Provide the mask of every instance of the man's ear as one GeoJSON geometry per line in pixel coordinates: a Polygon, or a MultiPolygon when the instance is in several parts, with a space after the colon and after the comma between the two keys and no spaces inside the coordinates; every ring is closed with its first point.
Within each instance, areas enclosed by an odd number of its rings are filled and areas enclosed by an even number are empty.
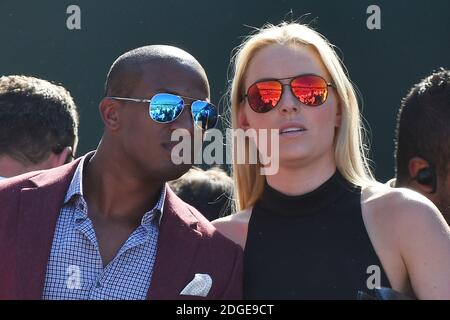
{"type": "Polygon", "coordinates": [[[245,113],[245,101],[242,101],[239,106],[238,114],[237,115],[238,127],[245,130],[249,128],[250,126],[248,122],[247,117],[245,113]]]}
{"type": "Polygon", "coordinates": [[[99,108],[100,114],[106,128],[112,131],[116,131],[119,127],[119,123],[118,102],[112,99],[104,98],[103,98],[99,105],[99,108]]]}
{"type": "Polygon", "coordinates": [[[414,179],[417,175],[420,170],[425,168],[429,167],[429,162],[420,157],[414,157],[410,159],[408,163],[408,172],[411,179],[414,179]]]}
{"type": "Polygon", "coordinates": [[[430,164],[424,159],[420,157],[414,157],[409,160],[408,165],[408,171],[410,178],[410,186],[417,191],[425,195],[434,192],[434,188],[432,184],[429,185],[424,183],[420,183],[417,178],[418,174],[422,170],[430,167],[430,164]]]}

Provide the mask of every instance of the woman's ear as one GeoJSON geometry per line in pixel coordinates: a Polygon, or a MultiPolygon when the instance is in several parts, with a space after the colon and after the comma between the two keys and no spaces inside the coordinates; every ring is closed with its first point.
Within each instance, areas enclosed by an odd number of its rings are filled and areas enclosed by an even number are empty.
{"type": "Polygon", "coordinates": [[[105,125],[105,127],[112,131],[114,131],[118,129],[119,125],[119,121],[118,104],[116,100],[105,98],[100,102],[99,107],[99,109],[101,117],[105,125]]]}

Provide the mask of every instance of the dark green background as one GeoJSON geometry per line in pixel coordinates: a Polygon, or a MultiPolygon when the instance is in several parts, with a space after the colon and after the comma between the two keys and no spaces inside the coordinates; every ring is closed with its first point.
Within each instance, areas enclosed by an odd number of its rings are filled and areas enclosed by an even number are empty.
{"type": "Polygon", "coordinates": [[[147,1],[132,0],[126,1],[48,1],[0,0],[0,75],[15,74],[33,75],[61,83],[70,90],[80,108],[81,117],[79,155],[95,148],[101,136],[103,128],[97,109],[98,103],[102,97],[105,77],[112,62],[122,53],[136,47],[148,44],[170,44],[178,46],[190,52],[203,64],[209,76],[212,87],[212,100],[218,104],[227,86],[227,71],[231,52],[251,30],[248,26],[260,26],[266,22],[278,23],[283,19],[299,18],[303,16],[303,21],[309,22],[332,42],[339,47],[352,80],[363,94],[363,114],[371,128],[373,165],[377,177],[384,181],[394,173],[393,142],[396,113],[401,99],[412,85],[439,66],[450,67],[450,0],[417,1],[395,0],[374,2],[362,0],[342,1],[314,0],[278,1],[272,0],[246,1],[242,0],[214,1],[183,1],[179,0],[147,1]],[[371,31],[366,28],[366,9],[372,3],[381,7],[382,29],[371,31]],[[81,7],[81,30],[70,31],[66,27],[66,9],[71,3],[81,7]]]}

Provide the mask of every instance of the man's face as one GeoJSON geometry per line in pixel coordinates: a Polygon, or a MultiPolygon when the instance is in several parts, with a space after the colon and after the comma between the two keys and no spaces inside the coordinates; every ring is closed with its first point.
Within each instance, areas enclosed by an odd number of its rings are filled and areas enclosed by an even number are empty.
{"type": "MultiPolygon", "coordinates": [[[[194,126],[189,106],[185,106],[184,110],[176,120],[170,123],[157,123],[149,117],[149,103],[121,102],[124,107],[119,109],[121,121],[120,139],[122,147],[134,170],[142,177],[164,181],[176,179],[190,168],[190,164],[175,165],[171,160],[171,151],[176,142],[171,142],[171,135],[174,130],[181,129],[187,130],[193,139],[194,126]]],[[[164,62],[156,64],[144,66],[141,77],[135,81],[136,85],[129,97],[133,98],[150,99],[154,94],[163,92],[195,98],[197,100],[209,100],[209,90],[203,77],[191,67],[174,63],[164,62]]],[[[185,103],[192,102],[185,98],[185,103]]]]}

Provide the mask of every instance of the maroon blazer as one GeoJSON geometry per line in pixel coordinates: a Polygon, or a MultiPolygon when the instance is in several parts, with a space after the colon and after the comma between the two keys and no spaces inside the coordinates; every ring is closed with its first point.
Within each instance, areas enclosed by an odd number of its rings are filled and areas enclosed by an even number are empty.
{"type": "MultiPolygon", "coordinates": [[[[57,222],[65,195],[80,159],[71,163],[54,169],[33,172],[0,181],[0,299],[42,299],[47,266],[57,222]]],[[[160,227],[157,252],[148,299],[242,299],[242,249],[220,234],[198,211],[181,200],[168,187],[160,227]],[[212,287],[206,297],[180,295],[180,293],[193,278],[196,273],[208,274],[212,279],[212,287]]]]}

